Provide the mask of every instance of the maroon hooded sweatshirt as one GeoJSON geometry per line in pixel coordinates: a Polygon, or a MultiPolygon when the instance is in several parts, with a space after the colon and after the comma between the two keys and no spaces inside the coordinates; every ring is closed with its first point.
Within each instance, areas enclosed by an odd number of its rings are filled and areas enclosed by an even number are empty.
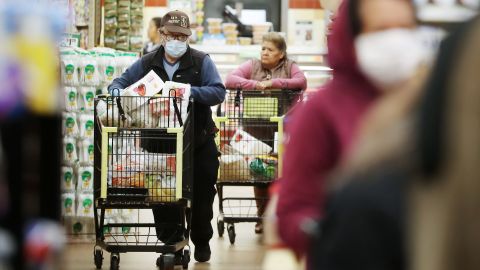
{"type": "Polygon", "coordinates": [[[309,247],[309,237],[305,231],[305,221],[309,219],[319,220],[322,216],[325,200],[325,178],[337,164],[344,158],[355,135],[359,122],[366,111],[380,93],[364,76],[358,69],[354,48],[354,39],[351,33],[348,15],[348,1],[344,1],[339,8],[338,13],[333,25],[331,34],[328,38],[328,59],[333,72],[333,79],[314,94],[310,96],[308,100],[294,111],[291,120],[287,126],[287,140],[284,158],[283,173],[280,181],[279,200],[277,209],[279,232],[281,238],[287,246],[291,248],[299,255],[305,255],[309,247]]]}

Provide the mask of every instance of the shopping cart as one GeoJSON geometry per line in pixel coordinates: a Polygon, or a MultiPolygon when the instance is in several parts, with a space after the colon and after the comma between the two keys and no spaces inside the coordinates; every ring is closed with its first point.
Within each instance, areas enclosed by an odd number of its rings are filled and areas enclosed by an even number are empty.
{"type": "Polygon", "coordinates": [[[245,222],[259,222],[263,218],[258,214],[263,212],[268,199],[265,195],[255,195],[251,197],[228,197],[224,192],[224,186],[251,186],[255,188],[263,188],[265,193],[266,188],[276,179],[282,166],[282,150],[283,132],[283,116],[293,104],[298,101],[300,92],[289,90],[249,91],[234,90],[228,92],[225,102],[221,104],[215,119],[221,135],[216,138],[221,153],[219,174],[217,185],[219,200],[219,210],[220,214],[217,220],[218,231],[220,238],[224,234],[226,222],[230,243],[234,244],[236,235],[234,223],[245,222]]]}
{"type": "Polygon", "coordinates": [[[133,252],[152,252],[161,253],[156,262],[160,269],[174,269],[174,265],[181,265],[186,269],[190,260],[190,250],[185,248],[189,242],[191,210],[193,186],[192,182],[193,168],[193,110],[187,110],[187,106],[193,106],[193,102],[172,95],[171,97],[156,96],[152,97],[97,97],[95,101],[95,172],[94,179],[95,201],[94,208],[96,243],[94,250],[94,261],[97,269],[101,269],[103,261],[103,250],[110,252],[110,269],[119,269],[120,253],[133,252]],[[183,218],[178,225],[170,222],[145,222],[138,213],[129,220],[108,217],[109,213],[139,212],[143,209],[152,209],[156,207],[175,207],[181,209],[183,218]],[[160,242],[155,231],[176,226],[184,231],[182,240],[160,242]]]}

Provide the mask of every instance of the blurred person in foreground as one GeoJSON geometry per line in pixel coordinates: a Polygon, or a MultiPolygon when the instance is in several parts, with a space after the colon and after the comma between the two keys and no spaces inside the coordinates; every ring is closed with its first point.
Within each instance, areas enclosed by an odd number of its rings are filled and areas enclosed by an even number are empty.
{"type": "MultiPolygon", "coordinates": [[[[214,233],[210,222],[213,217],[213,203],[216,192],[215,187],[219,165],[218,152],[214,139],[217,130],[213,121],[210,107],[223,102],[226,91],[215,65],[208,55],[192,48],[188,44],[188,39],[191,34],[189,18],[183,11],[169,11],[162,19],[161,38],[162,44],[158,50],[144,56],[133,64],[120,78],[116,78],[108,88],[109,92],[113,95],[117,95],[126,88],[140,79],[153,69],[163,81],[172,81],[191,84],[191,95],[194,100],[194,151],[193,194],[191,228],[191,239],[195,246],[194,259],[200,262],[210,261],[211,253],[209,242],[214,233]]],[[[171,244],[184,240],[184,228],[169,227],[161,228],[158,223],[183,224],[183,218],[182,209],[169,206],[164,207],[160,206],[153,209],[158,239],[164,243],[171,244]]]]}
{"type": "Polygon", "coordinates": [[[345,1],[341,4],[333,25],[331,34],[328,39],[329,52],[328,59],[333,71],[333,80],[315,94],[300,108],[294,113],[292,123],[288,126],[289,140],[286,146],[284,165],[277,212],[279,221],[279,232],[283,241],[299,255],[306,255],[313,237],[318,231],[318,224],[325,214],[324,210],[327,190],[326,178],[332,171],[346,157],[357,134],[359,125],[365,114],[375,101],[389,89],[400,87],[399,78],[406,79],[412,75],[411,71],[418,63],[415,35],[412,30],[416,25],[414,8],[411,2],[400,0],[363,0],[359,1],[345,1]],[[409,53],[406,59],[391,55],[390,46],[400,56],[404,56],[402,49],[409,53]],[[398,41],[404,48],[396,46],[398,41]]]}
{"type": "Polygon", "coordinates": [[[161,36],[160,31],[162,18],[160,17],[153,17],[150,21],[147,30],[147,35],[149,40],[145,45],[143,49],[143,55],[144,55],[153,51],[157,49],[161,46],[161,36]]]}
{"type": "Polygon", "coordinates": [[[477,53],[480,42],[480,23],[477,19],[461,27],[443,42],[434,68],[425,85],[410,82],[406,88],[385,98],[373,109],[364,126],[364,131],[357,143],[356,148],[344,167],[340,178],[344,180],[340,189],[336,178],[336,190],[330,199],[328,213],[321,229],[322,233],[314,245],[313,253],[316,259],[316,269],[474,269],[479,269],[480,263],[477,253],[479,240],[478,228],[479,224],[478,211],[480,204],[477,185],[479,157],[478,150],[474,147],[480,131],[476,126],[479,113],[476,74],[480,61],[477,53]]]}
{"type": "Polygon", "coordinates": [[[478,15],[475,19],[459,27],[457,31],[449,36],[442,45],[437,64],[427,85],[425,95],[422,100],[418,125],[421,173],[417,181],[413,182],[409,194],[409,226],[410,270],[451,270],[458,269],[467,270],[480,269],[480,257],[477,253],[480,249],[480,198],[479,194],[480,162],[480,128],[479,124],[480,108],[479,104],[480,98],[478,71],[480,67],[480,20],[478,15]]]}
{"type": "MultiPolygon", "coordinates": [[[[227,88],[233,89],[252,90],[259,90],[276,89],[302,91],[306,89],[307,85],[306,78],[303,72],[295,62],[287,57],[287,47],[285,39],[279,33],[271,32],[262,37],[261,59],[252,59],[245,62],[227,76],[225,84],[227,88]]],[[[261,140],[273,147],[273,144],[275,128],[270,127],[270,123],[266,123],[265,126],[259,126],[258,121],[249,125],[247,120],[244,130],[253,136],[261,140]]],[[[269,202],[265,199],[269,197],[267,187],[254,187],[255,198],[260,198],[256,201],[258,218],[264,215],[266,204],[269,202]]],[[[258,222],[255,227],[255,233],[263,233],[263,226],[261,222],[258,222]]],[[[292,95],[287,97],[288,93],[281,93],[279,99],[291,99],[293,103],[295,99],[292,95]]],[[[287,109],[293,104],[287,104],[279,114],[285,114],[287,109]]]]}

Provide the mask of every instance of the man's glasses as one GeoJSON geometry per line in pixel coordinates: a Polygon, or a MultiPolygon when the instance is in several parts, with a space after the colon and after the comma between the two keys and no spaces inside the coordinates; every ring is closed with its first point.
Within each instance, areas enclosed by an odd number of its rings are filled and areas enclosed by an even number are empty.
{"type": "Polygon", "coordinates": [[[169,35],[162,33],[161,33],[165,38],[166,41],[177,40],[183,42],[185,42],[189,37],[185,35],[169,35]]]}

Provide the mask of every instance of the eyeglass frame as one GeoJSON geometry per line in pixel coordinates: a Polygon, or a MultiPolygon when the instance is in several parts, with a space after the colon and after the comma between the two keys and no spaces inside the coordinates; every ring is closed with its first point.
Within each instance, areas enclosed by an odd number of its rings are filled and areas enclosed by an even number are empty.
{"type": "Polygon", "coordinates": [[[162,35],[164,36],[166,41],[177,40],[183,42],[187,41],[189,38],[189,36],[180,34],[181,35],[175,35],[167,34],[162,31],[159,28],[158,32],[162,35]]]}

